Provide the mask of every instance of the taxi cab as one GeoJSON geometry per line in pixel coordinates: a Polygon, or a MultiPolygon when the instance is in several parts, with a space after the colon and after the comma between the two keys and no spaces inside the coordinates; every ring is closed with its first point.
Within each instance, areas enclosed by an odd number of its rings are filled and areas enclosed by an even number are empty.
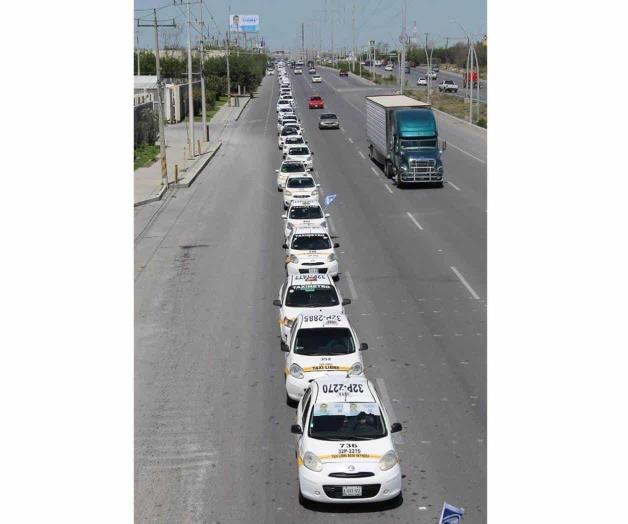
{"type": "Polygon", "coordinates": [[[330,375],[336,376],[336,380],[343,380],[346,376],[363,375],[364,369],[361,351],[368,349],[368,344],[360,343],[346,316],[340,313],[332,314],[313,312],[298,315],[289,333],[288,342],[280,344],[285,354],[285,370],[287,403],[293,406],[302,397],[313,379],[330,375]]]}
{"type": "Polygon", "coordinates": [[[283,193],[284,209],[287,209],[293,200],[309,199],[310,200],[318,198],[320,184],[317,184],[312,176],[308,174],[294,174],[287,177],[283,193]]]}
{"type": "Polygon", "coordinates": [[[326,218],[329,218],[330,214],[324,212],[317,200],[306,201],[297,200],[293,200],[287,212],[281,216],[284,221],[284,237],[287,238],[296,227],[313,226],[319,226],[327,229],[326,218]]]}
{"type": "Polygon", "coordinates": [[[340,247],[338,243],[332,243],[330,236],[325,228],[318,226],[303,226],[293,229],[283,245],[286,252],[286,270],[288,275],[305,274],[328,274],[337,281],[339,269],[335,252],[335,248],[340,247]]]}
{"type": "Polygon", "coordinates": [[[300,161],[304,163],[307,169],[313,170],[313,153],[307,145],[301,145],[288,148],[287,153],[284,153],[286,160],[291,160],[300,161]]]}
{"type": "Polygon", "coordinates": [[[402,477],[398,454],[395,449],[391,435],[403,429],[399,422],[391,423],[380,398],[372,383],[363,376],[326,376],[313,380],[298,405],[296,423],[290,429],[297,439],[295,452],[297,462],[299,485],[299,501],[304,504],[304,499],[325,503],[355,503],[380,502],[401,497],[402,477]]]}
{"type": "Polygon", "coordinates": [[[277,185],[278,191],[283,191],[288,177],[293,174],[307,175],[306,169],[302,162],[292,161],[283,161],[280,168],[274,171],[277,173],[277,185]]]}
{"type": "Polygon", "coordinates": [[[305,145],[307,144],[307,142],[302,135],[297,135],[288,137],[284,140],[283,153],[285,156],[291,147],[305,145]]]}
{"type": "Polygon", "coordinates": [[[351,299],[342,299],[339,292],[332,280],[328,275],[315,274],[289,275],[280,289],[278,298],[273,301],[274,305],[280,307],[278,320],[282,342],[287,343],[291,328],[298,315],[302,313],[314,312],[323,314],[344,313],[344,306],[351,303],[351,299]]]}
{"type": "Polygon", "coordinates": [[[284,144],[286,136],[302,135],[301,129],[293,126],[284,126],[281,131],[278,138],[278,148],[283,149],[284,144]]]}

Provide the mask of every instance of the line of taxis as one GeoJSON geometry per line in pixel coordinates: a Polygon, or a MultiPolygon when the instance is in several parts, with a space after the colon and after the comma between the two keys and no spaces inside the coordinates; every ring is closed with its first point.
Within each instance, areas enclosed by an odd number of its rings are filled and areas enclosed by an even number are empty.
{"type": "Polygon", "coordinates": [[[296,408],[296,420],[290,429],[296,440],[295,456],[298,470],[299,500],[304,505],[311,501],[323,503],[359,503],[401,500],[402,478],[398,455],[393,444],[392,434],[402,429],[401,424],[390,420],[382,401],[372,382],[366,378],[362,353],[369,346],[360,340],[344,310],[352,301],[342,297],[336,285],[340,275],[336,249],[340,245],[332,240],[328,225],[329,215],[319,201],[320,187],[313,176],[313,153],[304,137],[302,124],[298,116],[286,65],[280,62],[276,64],[279,97],[276,103],[278,147],[282,152],[281,166],[276,170],[276,186],[283,200],[284,241],[286,277],[273,304],[277,307],[282,350],[285,355],[284,372],[287,404],[296,408]]]}

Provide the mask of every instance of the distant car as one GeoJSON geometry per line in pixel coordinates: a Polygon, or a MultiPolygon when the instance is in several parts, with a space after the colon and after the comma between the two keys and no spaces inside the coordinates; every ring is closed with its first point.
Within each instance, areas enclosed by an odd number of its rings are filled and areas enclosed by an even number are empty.
{"type": "Polygon", "coordinates": [[[339,76],[342,77],[349,77],[348,70],[340,70],[339,72],[339,76]]]}
{"type": "Polygon", "coordinates": [[[313,162],[312,153],[307,145],[301,145],[297,146],[289,147],[287,153],[285,153],[285,160],[292,161],[300,161],[305,165],[306,169],[312,171],[313,169],[313,162]]]}
{"type": "Polygon", "coordinates": [[[310,97],[309,102],[309,109],[323,109],[324,107],[324,101],[321,96],[317,95],[315,95],[310,97]]]}
{"type": "Polygon", "coordinates": [[[313,76],[312,77],[312,83],[321,83],[322,81],[322,79],[320,75],[315,75],[313,76]]]}
{"type": "Polygon", "coordinates": [[[433,64],[432,66],[432,70],[438,73],[439,71],[439,65],[437,64],[433,64]]]}
{"type": "Polygon", "coordinates": [[[437,79],[437,72],[433,70],[427,72],[427,77],[433,80],[437,79]]]}
{"type": "Polygon", "coordinates": [[[301,74],[303,73],[302,68],[298,67],[297,66],[294,70],[294,74],[297,75],[297,74],[301,74]]]}
{"type": "Polygon", "coordinates": [[[292,108],[292,102],[289,100],[282,99],[278,100],[276,108],[277,112],[279,112],[282,107],[287,107],[292,108]]]}
{"type": "Polygon", "coordinates": [[[452,80],[445,80],[438,86],[439,92],[451,92],[456,93],[458,90],[458,85],[452,80]]]}
{"type": "Polygon", "coordinates": [[[267,71],[267,75],[273,75],[275,74],[273,69],[268,69],[267,71]]]}
{"type": "Polygon", "coordinates": [[[393,65],[391,64],[387,64],[384,69],[386,70],[384,71],[393,71],[393,65]]]}
{"type": "Polygon", "coordinates": [[[419,77],[416,83],[417,86],[427,86],[427,78],[425,77],[419,77]]]}
{"type": "Polygon", "coordinates": [[[311,74],[316,74],[316,69],[312,67],[310,69],[309,67],[308,73],[311,74]]]}
{"type": "Polygon", "coordinates": [[[332,113],[325,113],[320,115],[319,121],[318,125],[319,129],[339,129],[339,121],[337,115],[332,113]]]}
{"type": "Polygon", "coordinates": [[[410,73],[410,68],[411,67],[407,66],[405,68],[405,73],[408,74],[410,73]]]}

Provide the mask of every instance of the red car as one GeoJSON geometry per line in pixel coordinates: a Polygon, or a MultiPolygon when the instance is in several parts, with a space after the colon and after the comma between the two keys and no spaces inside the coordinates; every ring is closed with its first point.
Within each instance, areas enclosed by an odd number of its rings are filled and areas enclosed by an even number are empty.
{"type": "Polygon", "coordinates": [[[324,107],[324,102],[321,96],[315,95],[310,97],[309,102],[309,109],[323,109],[324,107]]]}

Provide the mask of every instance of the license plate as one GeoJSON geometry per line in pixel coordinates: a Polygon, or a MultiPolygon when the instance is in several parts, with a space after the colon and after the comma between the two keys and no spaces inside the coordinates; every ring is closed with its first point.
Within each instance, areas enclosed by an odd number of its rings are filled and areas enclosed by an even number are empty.
{"type": "Polygon", "coordinates": [[[343,497],[362,496],[362,486],[343,486],[343,497]]]}
{"type": "Polygon", "coordinates": [[[318,273],[318,269],[314,268],[309,268],[308,271],[310,273],[318,273]]]}

